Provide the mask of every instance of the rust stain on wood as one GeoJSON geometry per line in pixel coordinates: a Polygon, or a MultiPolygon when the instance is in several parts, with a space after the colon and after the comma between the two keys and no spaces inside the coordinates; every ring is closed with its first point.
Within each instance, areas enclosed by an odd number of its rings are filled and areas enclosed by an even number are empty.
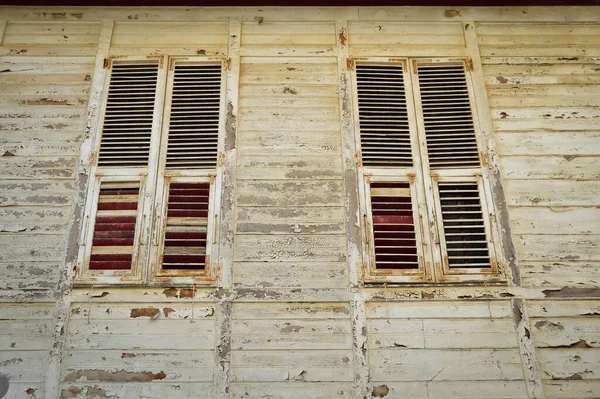
{"type": "Polygon", "coordinates": [[[69,373],[64,378],[64,382],[89,381],[118,382],[149,382],[157,380],[162,380],[166,378],[165,372],[163,371],[156,373],[149,371],[133,372],[124,370],[114,371],[110,371],[91,369],[85,369],[69,373]]]}
{"type": "Polygon", "coordinates": [[[130,316],[131,318],[146,317],[153,318],[159,315],[160,314],[160,310],[156,308],[135,308],[131,310],[130,316]]]}

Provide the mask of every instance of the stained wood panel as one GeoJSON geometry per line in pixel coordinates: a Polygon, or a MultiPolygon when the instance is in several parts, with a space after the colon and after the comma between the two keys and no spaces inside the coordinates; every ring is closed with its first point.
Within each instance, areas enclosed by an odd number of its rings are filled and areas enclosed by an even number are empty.
{"type": "Polygon", "coordinates": [[[514,238],[518,256],[524,261],[522,265],[524,282],[530,286],[542,286],[587,285],[599,279],[594,267],[598,255],[592,234],[599,234],[600,224],[594,216],[596,201],[592,191],[596,190],[600,160],[600,150],[596,120],[598,116],[598,103],[593,93],[597,93],[600,74],[595,56],[600,53],[600,44],[597,39],[599,29],[598,25],[566,24],[477,24],[477,32],[493,121],[511,222],[515,232],[521,233],[514,238]]]}
{"type": "Polygon", "coordinates": [[[272,395],[276,393],[278,397],[326,398],[337,397],[348,397],[353,392],[352,385],[354,368],[351,348],[352,344],[348,305],[343,303],[297,304],[291,303],[274,303],[270,304],[234,304],[232,311],[232,352],[231,356],[232,388],[235,397],[241,397],[242,392],[252,392],[256,395],[272,395]],[[298,383],[303,383],[302,389],[298,390],[298,383]]]}
{"type": "Polygon", "coordinates": [[[348,39],[349,51],[352,56],[362,57],[371,56],[401,56],[405,57],[438,56],[442,57],[455,56],[464,56],[466,52],[462,23],[443,23],[380,21],[350,21],[348,25],[348,39]]]}
{"type": "Polygon", "coordinates": [[[261,56],[287,55],[300,56],[332,55],[336,47],[335,25],[331,22],[312,22],[298,23],[264,22],[259,23],[249,22],[242,24],[241,50],[242,55],[261,56]]]}
{"type": "Polygon", "coordinates": [[[48,368],[38,367],[46,362],[51,345],[51,336],[54,324],[54,304],[48,303],[15,304],[5,303],[0,305],[0,372],[9,379],[7,397],[14,398],[44,398],[44,379],[48,368]],[[25,393],[28,389],[30,394],[25,393]]]}
{"type": "Polygon", "coordinates": [[[153,55],[160,54],[183,55],[223,55],[227,53],[228,30],[228,24],[221,22],[189,22],[175,23],[143,22],[115,22],[110,51],[112,55],[153,55]]]}
{"type": "Polygon", "coordinates": [[[598,344],[600,338],[598,333],[600,323],[597,316],[600,305],[600,301],[546,301],[530,301],[529,306],[531,327],[536,347],[544,390],[547,396],[558,398],[584,398],[594,394],[600,383],[598,376],[600,371],[597,359],[600,348],[598,344]]]}
{"type": "Polygon", "coordinates": [[[480,387],[502,387],[492,397],[527,397],[516,336],[514,323],[510,315],[507,302],[495,302],[488,304],[481,302],[462,303],[455,307],[450,303],[382,303],[368,302],[366,310],[370,373],[373,387],[386,385],[392,395],[403,396],[405,385],[419,393],[416,382],[422,384],[428,392],[436,392],[435,397],[468,397],[472,395],[482,398],[482,393],[476,394],[468,388],[475,380],[480,387]],[[442,394],[444,388],[454,387],[453,391],[442,394]],[[468,362],[469,367],[455,367],[468,362]],[[457,390],[458,385],[464,387],[457,390]]]}

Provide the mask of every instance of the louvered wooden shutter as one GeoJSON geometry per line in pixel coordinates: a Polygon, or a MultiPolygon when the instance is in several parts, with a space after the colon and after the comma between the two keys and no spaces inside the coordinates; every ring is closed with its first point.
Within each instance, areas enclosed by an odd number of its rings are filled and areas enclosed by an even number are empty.
{"type": "Polygon", "coordinates": [[[362,162],[364,166],[379,167],[411,167],[413,162],[405,86],[403,64],[386,63],[382,64],[360,64],[356,64],[356,79],[362,162]]]}
{"type": "Polygon", "coordinates": [[[416,71],[424,131],[426,139],[429,164],[432,169],[463,168],[476,168],[480,166],[474,123],[464,62],[446,62],[432,63],[424,61],[416,61],[416,71]]]}
{"type": "Polygon", "coordinates": [[[450,270],[457,269],[473,269],[473,271],[482,271],[479,269],[488,269],[492,267],[490,257],[484,217],[489,217],[482,210],[482,201],[480,192],[477,182],[440,182],[438,185],[440,205],[443,224],[443,230],[447,254],[447,263],[450,270]]]}
{"type": "Polygon", "coordinates": [[[173,182],[169,184],[167,204],[167,216],[165,227],[162,262],[162,270],[167,272],[176,270],[199,271],[205,270],[207,262],[206,256],[210,187],[210,182],[194,183],[179,183],[173,182]]]}
{"type": "Polygon", "coordinates": [[[415,270],[419,269],[416,238],[410,187],[409,183],[396,182],[392,183],[373,182],[370,187],[371,193],[371,206],[374,242],[373,247],[375,255],[375,269],[380,270],[384,269],[403,270],[415,270]]]}
{"type": "Polygon", "coordinates": [[[111,68],[110,80],[102,129],[98,163],[99,167],[146,167],[148,163],[152,136],[159,67],[159,63],[156,59],[124,62],[113,61],[111,68]]]}
{"type": "Polygon", "coordinates": [[[216,169],[218,141],[221,94],[222,64],[214,64],[181,62],[174,60],[174,69],[172,73],[172,90],[170,100],[170,108],[166,162],[166,169],[216,169]]]}
{"type": "Polygon", "coordinates": [[[138,226],[138,211],[140,199],[140,182],[101,182],[98,196],[97,209],[93,231],[92,245],[89,263],[89,270],[131,270],[134,258],[135,239],[138,226]]]}

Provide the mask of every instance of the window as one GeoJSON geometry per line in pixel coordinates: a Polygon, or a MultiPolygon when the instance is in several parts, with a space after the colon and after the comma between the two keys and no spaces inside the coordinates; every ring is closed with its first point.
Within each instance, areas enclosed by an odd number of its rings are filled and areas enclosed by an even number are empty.
{"type": "Polygon", "coordinates": [[[452,282],[467,281],[500,282],[505,280],[496,260],[499,255],[494,245],[495,232],[493,205],[482,159],[482,146],[468,60],[456,59],[402,59],[384,60],[371,58],[355,60],[354,79],[356,98],[357,133],[360,149],[361,204],[366,252],[365,282],[452,282]]]}
{"type": "Polygon", "coordinates": [[[211,283],[215,281],[214,261],[217,251],[219,193],[218,154],[221,147],[223,82],[224,77],[222,60],[205,57],[159,57],[109,59],[105,95],[88,192],[80,249],[77,282],[98,284],[167,283],[211,283]]]}

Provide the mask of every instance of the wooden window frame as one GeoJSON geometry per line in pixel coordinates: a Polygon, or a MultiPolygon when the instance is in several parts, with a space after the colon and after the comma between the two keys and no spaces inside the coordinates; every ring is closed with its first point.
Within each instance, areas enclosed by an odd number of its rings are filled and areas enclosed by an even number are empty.
{"type": "Polygon", "coordinates": [[[438,57],[434,58],[414,57],[395,58],[383,57],[362,57],[358,59],[350,59],[349,65],[351,70],[352,78],[355,141],[357,145],[357,156],[359,188],[359,209],[361,213],[361,223],[363,253],[362,282],[367,283],[416,283],[425,284],[464,283],[506,283],[506,272],[499,264],[506,264],[505,257],[500,242],[500,234],[492,197],[492,189],[488,179],[487,151],[480,128],[480,108],[473,88],[472,63],[471,59],[438,57]],[[454,63],[461,62],[465,67],[465,73],[480,164],[480,168],[431,169],[429,163],[420,94],[416,72],[417,62],[436,63],[454,63]],[[359,109],[357,98],[358,89],[356,68],[356,63],[365,64],[384,64],[391,63],[403,66],[409,125],[413,155],[413,168],[400,167],[378,168],[363,165],[361,154],[361,139],[359,109]],[[389,182],[410,180],[418,250],[420,268],[423,264],[423,271],[419,273],[396,270],[378,270],[375,265],[370,190],[370,181],[389,182]],[[451,268],[448,265],[440,203],[437,185],[439,181],[477,182],[482,209],[491,268],[485,271],[479,270],[451,268]]]}
{"type": "Polygon", "coordinates": [[[225,57],[203,56],[132,56],[108,58],[104,66],[109,70],[104,81],[99,123],[94,127],[94,147],[90,157],[89,181],[86,196],[76,272],[74,283],[78,285],[124,285],[167,286],[196,284],[213,286],[218,283],[219,267],[218,263],[219,235],[218,231],[223,173],[222,163],[225,132],[225,101],[227,70],[225,57]],[[222,69],[221,77],[216,167],[212,169],[169,170],[165,169],[171,94],[173,85],[172,67],[175,61],[213,64],[220,64],[222,69]],[[148,165],[143,168],[100,167],[98,160],[113,62],[125,64],[157,59],[159,66],[148,165]],[[160,221],[167,220],[163,216],[169,181],[186,182],[210,182],[208,233],[206,250],[208,262],[202,271],[177,271],[166,273],[159,270],[160,264],[157,258],[165,230],[160,221]],[[140,181],[139,202],[132,266],[130,270],[90,270],[89,265],[95,219],[101,182],[129,182],[140,181]]]}

